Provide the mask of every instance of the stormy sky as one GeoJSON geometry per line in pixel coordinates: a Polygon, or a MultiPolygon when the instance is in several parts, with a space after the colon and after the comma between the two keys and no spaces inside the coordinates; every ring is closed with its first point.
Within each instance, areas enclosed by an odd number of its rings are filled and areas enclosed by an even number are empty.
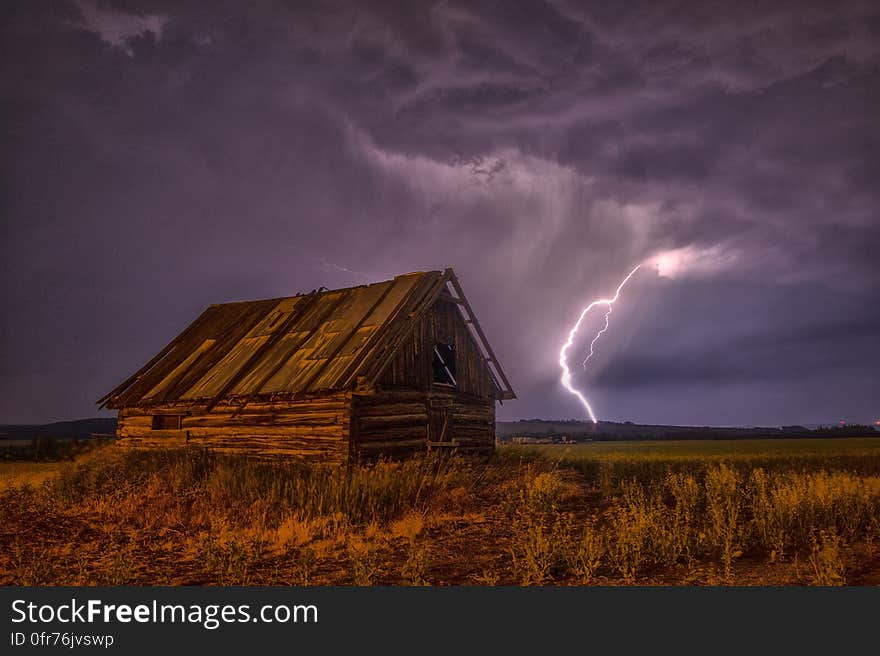
{"type": "Polygon", "coordinates": [[[92,402],[145,362],[210,303],[273,297],[375,281],[408,271],[454,267],[520,399],[499,407],[499,418],[584,416],[583,407],[559,385],[558,350],[583,305],[612,291],[635,264],[643,265],[624,290],[587,372],[579,367],[602,313],[588,317],[571,352],[575,380],[602,419],[665,423],[742,425],[880,419],[880,6],[875,2],[527,2],[118,2],[6,0],[0,7],[0,296],[0,423],[53,421],[96,415],[92,402]]]}

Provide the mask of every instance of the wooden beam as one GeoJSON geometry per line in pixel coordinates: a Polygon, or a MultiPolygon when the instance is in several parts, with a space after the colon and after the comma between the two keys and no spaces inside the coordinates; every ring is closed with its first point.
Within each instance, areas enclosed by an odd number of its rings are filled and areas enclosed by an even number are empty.
{"type": "Polygon", "coordinates": [[[461,300],[453,296],[446,291],[442,291],[438,298],[443,301],[452,303],[457,304],[461,304],[461,300]]]}
{"type": "Polygon", "coordinates": [[[448,268],[449,275],[449,279],[459,299],[462,301],[461,305],[465,310],[471,323],[478,336],[487,356],[486,360],[487,364],[491,362],[507,389],[501,389],[502,395],[502,399],[514,399],[516,396],[488,341],[466,297],[458,279],[454,272],[448,268]]]}

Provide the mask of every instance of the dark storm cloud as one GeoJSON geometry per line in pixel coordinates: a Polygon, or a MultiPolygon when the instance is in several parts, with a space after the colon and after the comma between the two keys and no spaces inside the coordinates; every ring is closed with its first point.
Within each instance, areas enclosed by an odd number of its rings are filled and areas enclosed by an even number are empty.
{"type": "Polygon", "coordinates": [[[2,21],[2,294],[11,309],[0,321],[0,420],[33,421],[90,414],[90,402],[145,360],[209,302],[290,294],[320,286],[345,286],[410,270],[455,266],[521,398],[502,409],[502,416],[579,416],[579,404],[559,388],[556,359],[560,343],[584,301],[607,294],[636,262],[649,263],[628,288],[591,371],[577,374],[604,417],[687,422],[782,422],[873,417],[878,393],[880,270],[878,100],[880,77],[880,13],[873,3],[646,3],[264,2],[83,2],[4,2],[2,21]],[[657,255],[672,252],[680,267],[663,278],[650,271],[657,255]]]}
{"type": "Polygon", "coordinates": [[[708,384],[749,381],[756,379],[756,370],[760,371],[760,378],[765,381],[808,378],[819,370],[825,374],[838,370],[848,371],[861,369],[864,365],[865,353],[876,353],[878,348],[877,317],[872,322],[846,323],[812,326],[796,334],[768,334],[736,340],[724,340],[721,344],[710,345],[698,352],[693,349],[670,352],[662,348],[628,351],[614,360],[613,366],[603,371],[594,383],[604,387],[624,387],[666,385],[700,382],[708,384]]]}

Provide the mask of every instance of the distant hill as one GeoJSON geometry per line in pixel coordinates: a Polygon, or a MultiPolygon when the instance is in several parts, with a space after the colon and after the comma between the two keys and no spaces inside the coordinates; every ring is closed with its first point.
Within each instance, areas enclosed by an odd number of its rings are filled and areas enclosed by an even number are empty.
{"type": "Polygon", "coordinates": [[[41,425],[0,425],[0,440],[11,440],[32,439],[38,437],[68,438],[85,438],[94,433],[101,434],[114,434],[116,430],[116,418],[93,418],[53,423],[41,425]]]}

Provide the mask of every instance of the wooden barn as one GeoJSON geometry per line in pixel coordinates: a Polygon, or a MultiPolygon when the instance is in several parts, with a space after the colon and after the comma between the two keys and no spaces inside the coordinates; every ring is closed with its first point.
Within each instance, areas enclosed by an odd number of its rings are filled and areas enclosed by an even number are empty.
{"type": "Polygon", "coordinates": [[[490,453],[495,447],[495,402],[516,397],[478,323],[452,269],[405,274],[384,282],[338,290],[321,290],[286,298],[212,305],[143,367],[97,402],[102,407],[118,409],[117,444],[143,448],[196,445],[222,451],[271,457],[284,456],[333,463],[378,456],[396,456],[435,448],[490,453]]]}

